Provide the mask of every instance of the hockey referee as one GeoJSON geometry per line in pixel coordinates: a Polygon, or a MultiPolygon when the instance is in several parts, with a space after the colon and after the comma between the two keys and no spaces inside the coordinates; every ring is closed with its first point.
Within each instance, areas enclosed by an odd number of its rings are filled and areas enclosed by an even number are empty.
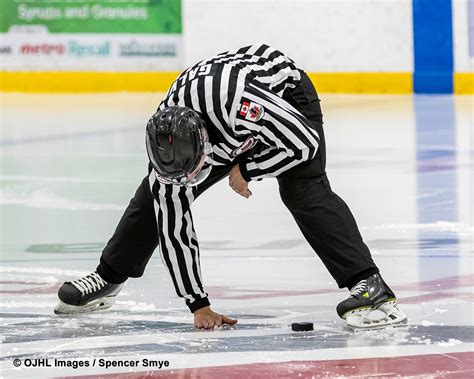
{"type": "Polygon", "coordinates": [[[104,249],[96,271],[82,278],[64,283],[58,292],[59,300],[54,312],[62,314],[87,312],[110,307],[128,278],[142,276],[146,265],[157,246],[170,275],[178,296],[182,297],[193,314],[196,328],[209,328],[238,322],[212,311],[201,273],[199,243],[194,229],[191,207],[194,200],[215,183],[227,177],[231,188],[246,199],[252,195],[248,184],[266,178],[277,178],[282,201],[291,213],[303,235],[327,268],[340,288],[347,287],[351,295],[337,306],[337,312],[350,326],[369,327],[406,322],[406,316],[397,306],[395,295],[383,280],[361,236],[354,218],[345,202],[332,191],[326,173],[326,151],[320,100],[308,76],[288,56],[266,44],[257,44],[222,53],[202,61],[187,69],[176,79],[146,126],[146,148],[150,162],[148,172],[125,211],[113,235],[104,249]],[[369,315],[375,308],[385,315],[374,321],[369,315]]]}

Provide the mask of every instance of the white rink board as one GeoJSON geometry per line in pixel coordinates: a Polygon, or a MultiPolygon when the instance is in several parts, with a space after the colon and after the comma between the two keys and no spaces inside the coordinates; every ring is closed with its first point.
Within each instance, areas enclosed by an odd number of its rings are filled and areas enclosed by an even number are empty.
{"type": "Polygon", "coordinates": [[[222,51],[259,42],[264,42],[279,49],[292,58],[307,71],[328,72],[413,72],[412,0],[358,0],[354,1],[340,0],[331,1],[323,0],[310,1],[306,0],[243,0],[184,0],[183,17],[185,44],[185,67],[222,51]]]}

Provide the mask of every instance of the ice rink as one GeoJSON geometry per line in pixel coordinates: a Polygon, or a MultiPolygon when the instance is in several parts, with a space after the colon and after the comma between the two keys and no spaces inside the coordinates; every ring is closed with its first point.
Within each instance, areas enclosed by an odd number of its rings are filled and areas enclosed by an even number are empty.
{"type": "Polygon", "coordinates": [[[328,176],[334,191],[348,203],[384,277],[397,294],[410,323],[405,327],[363,332],[350,331],[336,315],[335,306],[349,294],[338,287],[304,239],[279,198],[277,182],[273,178],[250,184],[253,195],[249,201],[235,194],[224,180],[203,195],[193,206],[194,221],[200,241],[204,284],[214,310],[240,320],[235,327],[211,331],[197,331],[183,300],[176,297],[167,271],[155,253],[142,279],[130,279],[112,309],[99,313],[68,317],[53,315],[57,289],[64,282],[94,271],[101,251],[148,167],[143,138],[145,123],[158,105],[161,94],[124,94],[96,95],[36,95],[2,94],[0,199],[1,203],[1,365],[4,378],[76,377],[105,378],[169,377],[173,378],[366,377],[390,377],[400,375],[423,378],[474,377],[473,287],[474,283],[474,104],[472,96],[352,95],[321,95],[328,151],[328,176]],[[293,333],[288,325],[296,321],[313,321],[316,329],[311,332],[293,333]],[[54,367],[54,359],[87,362],[89,367],[54,367]],[[51,367],[24,367],[37,358],[47,358],[51,367]],[[148,367],[143,360],[169,362],[168,367],[148,367]],[[102,367],[119,362],[138,362],[136,367],[102,367]],[[20,366],[15,368],[14,359],[20,359],[20,366]]]}

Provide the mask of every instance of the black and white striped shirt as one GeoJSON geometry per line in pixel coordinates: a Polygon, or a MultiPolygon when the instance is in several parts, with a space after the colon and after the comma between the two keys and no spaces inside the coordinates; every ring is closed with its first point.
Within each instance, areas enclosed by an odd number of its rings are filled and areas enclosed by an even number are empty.
{"type": "MultiPolygon", "coordinates": [[[[212,165],[228,165],[240,154],[257,144],[261,145],[260,152],[240,163],[241,173],[247,181],[276,176],[314,157],[318,148],[319,137],[304,116],[282,98],[284,90],[296,87],[302,76],[292,60],[279,51],[263,44],[258,44],[222,53],[202,61],[187,69],[176,79],[160,104],[159,110],[174,105],[192,108],[203,116],[212,137],[213,152],[212,165]]],[[[162,260],[169,269],[177,294],[185,299],[191,310],[197,309],[209,304],[203,287],[199,259],[199,247],[193,225],[190,207],[196,195],[196,188],[188,188],[158,183],[153,172],[149,176],[152,191],[154,195],[162,260]]]]}

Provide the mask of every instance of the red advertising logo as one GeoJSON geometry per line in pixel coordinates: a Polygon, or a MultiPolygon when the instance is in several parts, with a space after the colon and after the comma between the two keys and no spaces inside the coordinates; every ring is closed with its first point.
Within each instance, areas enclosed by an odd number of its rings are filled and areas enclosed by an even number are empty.
{"type": "Polygon", "coordinates": [[[21,46],[19,50],[20,54],[31,55],[64,55],[66,51],[66,46],[63,44],[48,44],[44,43],[42,44],[25,44],[21,46]]]}

